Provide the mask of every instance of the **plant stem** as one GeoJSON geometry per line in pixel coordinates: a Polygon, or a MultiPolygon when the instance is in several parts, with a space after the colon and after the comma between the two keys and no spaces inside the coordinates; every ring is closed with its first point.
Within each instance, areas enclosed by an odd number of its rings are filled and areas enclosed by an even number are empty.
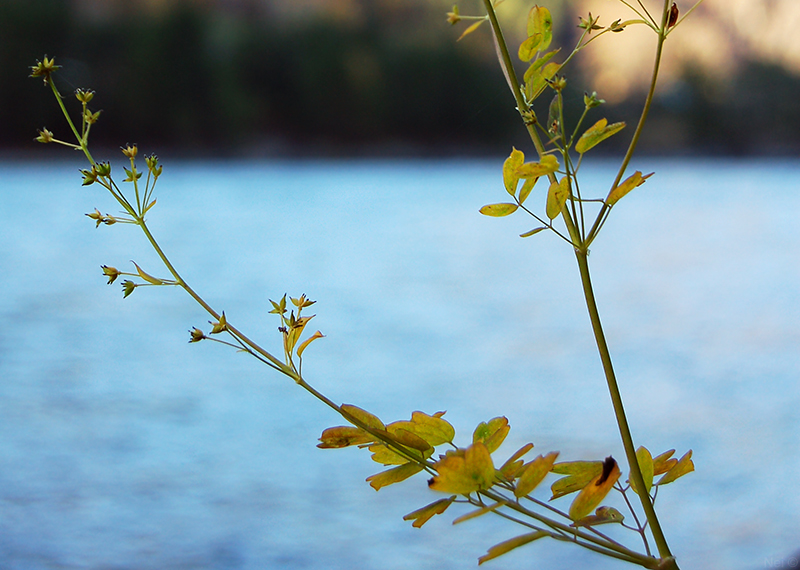
{"type": "MultiPolygon", "coordinates": [[[[609,207],[604,203],[591,230],[585,238],[579,233],[566,207],[561,211],[573,244],[590,320],[603,367],[630,472],[630,478],[639,489],[646,489],[636,455],[635,448],[602,326],[591,282],[588,260],[588,247],[596,235],[609,207]]],[[[641,117],[611,190],[618,186],[635,151],[651,106],[657,81],[666,33],[671,0],[664,0],[661,26],[659,30],[655,61],[650,86],[641,117]]],[[[511,58],[491,0],[483,0],[491,22],[500,60],[521,114],[529,110],[518,83],[511,58]]],[[[649,494],[640,492],[639,496],[662,561],[662,569],[678,570],[662,530],[649,494]]],[[[544,154],[544,146],[533,125],[526,124],[533,143],[540,156],[544,154]]],[[[555,182],[555,175],[550,175],[551,182],[555,182]]]]}
{"type": "MultiPolygon", "coordinates": [[[[600,356],[622,441],[630,471],[630,477],[637,489],[646,489],[642,474],[637,461],[635,447],[628,423],[605,336],[603,330],[592,286],[586,250],[575,250],[585,298],[596,343],[600,356]]],[[[639,493],[643,509],[648,521],[661,558],[666,559],[672,556],[659,522],[653,505],[648,493],[639,493]]],[[[677,570],[677,565],[672,566],[677,570]]]]}

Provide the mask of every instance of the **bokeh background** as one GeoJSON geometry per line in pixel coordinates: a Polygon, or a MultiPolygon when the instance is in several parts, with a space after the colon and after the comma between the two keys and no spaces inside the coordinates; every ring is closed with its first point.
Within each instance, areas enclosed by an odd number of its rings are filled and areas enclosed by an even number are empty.
{"type": "MultiPolygon", "coordinates": [[[[115,147],[135,140],[189,154],[266,155],[418,155],[490,152],[524,137],[498,68],[487,29],[455,43],[465,24],[452,28],[444,19],[453,2],[436,0],[5,0],[0,5],[0,125],[0,145],[7,150],[33,147],[34,125],[61,126],[56,108],[46,102],[48,94],[26,76],[27,67],[47,53],[65,66],[60,75],[64,92],[76,87],[96,89],[95,108],[104,109],[103,126],[97,129],[95,142],[115,147]]],[[[800,107],[796,103],[800,85],[800,5],[794,0],[707,0],[669,41],[662,83],[642,150],[657,153],[793,155],[800,146],[800,107]]],[[[633,120],[641,103],[641,91],[649,76],[653,36],[642,25],[597,42],[568,74],[571,98],[579,104],[583,92],[595,90],[610,103],[605,112],[611,120],[633,120]]],[[[617,0],[556,0],[548,3],[554,15],[558,45],[569,45],[577,38],[577,15],[592,12],[605,23],[632,15],[617,0]]],[[[499,10],[512,37],[524,30],[526,6],[508,0],[499,10]]],[[[481,13],[478,0],[468,0],[459,5],[463,14],[481,13]]],[[[617,150],[611,142],[603,150],[617,150]]]]}
{"type": "MultiPolygon", "coordinates": [[[[507,413],[514,429],[502,453],[532,440],[540,451],[559,449],[565,458],[621,456],[569,251],[553,236],[520,241],[516,235],[532,228],[521,216],[499,221],[477,215],[479,206],[504,198],[498,167],[512,144],[529,149],[485,28],[457,43],[463,28],[445,22],[452,0],[0,0],[0,269],[0,552],[0,570],[238,568],[405,570],[472,567],[486,548],[516,532],[494,521],[454,527],[438,516],[419,532],[400,517],[433,499],[423,480],[375,493],[363,480],[378,470],[363,454],[319,451],[313,446],[322,428],[341,421],[293,386],[233,352],[187,344],[185,330],[208,320],[194,304],[175,292],[140,290],[123,302],[117,284],[106,288],[98,266],[138,260],[156,274],[157,260],[129,226],[94,229],[83,212],[117,209],[96,187],[80,188],[79,153],[34,143],[37,127],[67,133],[49,90],[27,77],[29,65],[46,54],[64,66],[55,77],[63,94],[81,86],[98,91],[92,107],[104,111],[92,132],[96,158],[120,160],[119,146],[139,142],[143,153],[157,152],[166,166],[149,220],[187,279],[268,347],[278,346],[267,298],[305,293],[318,301],[315,325],[329,336],[316,344],[304,370],[332,398],[362,405],[388,420],[444,409],[465,438],[477,422],[507,413]]],[[[684,570],[797,568],[800,498],[793,483],[800,468],[798,243],[800,118],[800,4],[795,0],[707,0],[669,39],[662,80],[634,168],[658,173],[620,205],[591,252],[595,283],[635,433],[655,451],[694,449],[697,472],[664,490],[658,502],[684,570]]],[[[635,122],[649,73],[653,37],[632,27],[595,43],[569,72],[567,99],[580,107],[584,90],[599,92],[608,120],[635,122]]],[[[619,567],[599,557],[551,545],[523,549],[492,563],[493,568],[619,567]]],[[[602,24],[629,16],[617,0],[551,1],[558,45],[576,40],[578,15],[600,15],[602,24]]],[[[586,191],[603,196],[631,129],[599,146],[583,164],[586,191]]],[[[499,8],[512,43],[521,39],[527,3],[507,0],[499,8]]],[[[462,14],[479,13],[478,0],[464,0],[462,14]]]]}

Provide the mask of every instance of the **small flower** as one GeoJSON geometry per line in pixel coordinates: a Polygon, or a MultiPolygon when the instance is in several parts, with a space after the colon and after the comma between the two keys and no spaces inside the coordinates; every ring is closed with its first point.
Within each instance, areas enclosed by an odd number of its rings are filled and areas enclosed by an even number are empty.
{"type": "Polygon", "coordinates": [[[588,20],[584,20],[583,18],[579,16],[580,23],[579,23],[578,27],[587,30],[587,34],[592,32],[590,31],[603,29],[603,27],[597,24],[599,18],[593,18],[591,13],[589,13],[588,20]]]}
{"type": "Polygon", "coordinates": [[[122,152],[125,156],[129,158],[133,158],[137,156],[138,152],[138,147],[135,143],[134,145],[127,144],[126,147],[122,148],[122,152]]]}
{"type": "Polygon", "coordinates": [[[101,162],[96,164],[93,168],[98,176],[106,176],[106,177],[110,176],[111,168],[110,163],[106,162],[101,162]]]}
{"type": "Polygon", "coordinates": [[[189,343],[195,343],[207,338],[203,332],[195,327],[190,330],[190,338],[189,343]]]}
{"type": "Polygon", "coordinates": [[[460,21],[461,19],[459,12],[458,5],[453,5],[453,11],[447,13],[447,22],[454,25],[460,21]]]}
{"type": "Polygon", "coordinates": [[[584,94],[584,102],[587,109],[593,108],[605,103],[605,100],[598,98],[596,92],[592,92],[590,96],[586,91],[584,94]]]}
{"type": "Polygon", "coordinates": [[[223,312],[218,322],[214,322],[210,321],[209,322],[212,326],[211,334],[217,334],[226,330],[227,330],[227,324],[224,312],[223,312]]]}
{"type": "Polygon", "coordinates": [[[88,124],[92,124],[96,123],[99,119],[100,111],[93,113],[87,109],[84,114],[84,121],[88,124]]]}
{"type": "Polygon", "coordinates": [[[36,65],[31,66],[32,73],[31,73],[30,77],[42,77],[45,85],[47,85],[50,79],[51,74],[61,67],[54,64],[54,58],[48,59],[46,55],[42,61],[37,60],[36,65]]]}
{"type": "Polygon", "coordinates": [[[82,103],[87,104],[93,99],[95,92],[91,90],[85,90],[80,88],[75,91],[76,98],[82,103]]]}
{"type": "Polygon", "coordinates": [[[125,280],[122,284],[123,285],[123,289],[124,297],[125,298],[130,295],[133,291],[138,285],[135,283],[129,280],[125,280]]]}
{"type": "Polygon", "coordinates": [[[127,177],[122,182],[132,182],[136,181],[140,179],[143,173],[138,171],[135,166],[130,170],[124,168],[125,173],[126,171],[127,177]]]}
{"type": "Polygon", "coordinates": [[[88,217],[96,221],[96,228],[102,223],[109,226],[115,224],[118,220],[116,217],[108,215],[109,214],[104,215],[99,212],[99,210],[95,209],[94,213],[84,214],[88,217]]]}
{"type": "Polygon", "coordinates": [[[613,32],[618,33],[624,31],[626,26],[620,22],[622,21],[618,19],[613,22],[609,25],[609,29],[613,32]]]}
{"type": "Polygon", "coordinates": [[[83,179],[82,185],[85,186],[91,185],[97,181],[98,172],[94,166],[91,170],[85,169],[80,171],[84,178],[83,179]]]}
{"type": "Polygon", "coordinates": [[[161,174],[164,167],[158,164],[158,159],[157,155],[153,154],[144,158],[148,169],[155,178],[158,178],[161,174]]]}
{"type": "MultiPolygon", "coordinates": [[[[108,277],[109,279],[107,284],[112,284],[121,273],[120,271],[113,267],[103,265],[101,266],[104,275],[108,277]]],[[[98,224],[99,226],[99,221],[98,224]]]]}
{"type": "Polygon", "coordinates": [[[45,128],[39,131],[39,136],[35,138],[36,141],[42,143],[49,143],[53,141],[53,133],[45,128]]]}

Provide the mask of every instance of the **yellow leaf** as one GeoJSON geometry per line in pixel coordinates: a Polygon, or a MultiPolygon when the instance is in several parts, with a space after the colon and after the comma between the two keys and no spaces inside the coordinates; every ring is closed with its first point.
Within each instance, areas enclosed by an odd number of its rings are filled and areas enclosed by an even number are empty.
{"type": "Polygon", "coordinates": [[[425,524],[429,519],[438,514],[442,514],[453,502],[456,498],[456,494],[446,499],[441,499],[408,514],[403,517],[404,520],[414,520],[412,527],[419,528],[425,524]]]}
{"type": "MultiPolygon", "coordinates": [[[[637,462],[643,477],[647,493],[649,493],[652,487],[654,472],[654,464],[652,456],[647,448],[640,446],[636,452],[637,462]]],[[[629,482],[633,491],[639,495],[639,491],[636,486],[634,480],[630,478],[629,482]]]]}
{"type": "Polygon", "coordinates": [[[502,217],[507,216],[515,212],[518,208],[518,204],[508,203],[497,203],[483,206],[479,211],[482,214],[493,217],[502,217]]]}
{"type": "Polygon", "coordinates": [[[541,538],[549,536],[549,534],[545,531],[535,531],[535,532],[524,534],[500,543],[490,548],[489,549],[487,554],[479,558],[479,565],[485,562],[498,557],[512,550],[541,538]]]}
{"type": "Polygon", "coordinates": [[[529,231],[519,235],[523,238],[529,237],[538,233],[548,228],[543,226],[541,227],[535,228],[529,231]]]}
{"type": "Polygon", "coordinates": [[[604,117],[586,131],[577,142],[575,149],[578,153],[583,154],[604,140],[612,136],[623,129],[626,126],[624,122],[620,122],[609,125],[604,117]]]}
{"type": "Polygon", "coordinates": [[[548,84],[560,69],[561,64],[553,63],[549,63],[540,70],[535,70],[525,81],[525,93],[529,104],[533,102],[544,91],[548,84]]]}
{"type": "Polygon", "coordinates": [[[494,418],[488,422],[483,422],[477,426],[473,434],[473,442],[483,442],[486,446],[490,453],[493,453],[503,442],[510,430],[507,418],[501,416],[494,418]]]}
{"type": "Polygon", "coordinates": [[[376,491],[383,487],[402,481],[423,470],[421,465],[413,463],[407,463],[371,476],[366,479],[376,491]]]}
{"type": "Polygon", "coordinates": [[[319,439],[321,443],[316,446],[320,448],[340,448],[374,442],[375,437],[360,428],[349,426],[339,426],[325,429],[322,433],[319,439]]]}
{"type": "Polygon", "coordinates": [[[694,471],[694,465],[691,458],[692,454],[692,450],[690,450],[680,458],[676,464],[658,481],[658,485],[666,484],[674,481],[678,478],[690,472],[694,471]]]}
{"type": "Polygon", "coordinates": [[[302,355],[307,346],[316,339],[323,338],[324,336],[320,331],[316,331],[312,336],[307,339],[298,347],[296,352],[298,357],[302,357],[302,355]]]}
{"type": "Polygon", "coordinates": [[[404,422],[398,421],[387,425],[387,430],[394,441],[406,447],[420,451],[427,451],[433,447],[424,439],[407,428],[411,422],[404,422]]]}
{"type": "Polygon", "coordinates": [[[486,21],[486,18],[481,20],[477,21],[468,27],[459,37],[456,41],[459,41],[476,30],[478,27],[486,21]]]}
{"type": "Polygon", "coordinates": [[[461,495],[490,488],[494,482],[495,472],[490,453],[486,446],[481,442],[476,442],[464,450],[449,452],[438,462],[434,466],[438,474],[428,482],[430,488],[437,491],[461,495]]]}
{"type": "Polygon", "coordinates": [[[619,478],[621,474],[619,467],[616,462],[612,457],[608,457],[603,463],[603,467],[602,472],[590,481],[588,485],[583,488],[574,499],[570,507],[569,514],[570,518],[574,521],[582,519],[598,506],[608,493],[619,478]]]}
{"type": "Polygon", "coordinates": [[[381,420],[376,416],[356,406],[347,404],[342,404],[339,408],[346,414],[344,418],[349,420],[349,415],[368,427],[378,430],[385,430],[385,426],[381,420]]]}
{"type": "Polygon", "coordinates": [[[533,177],[526,179],[520,191],[519,196],[519,201],[520,205],[523,204],[530,194],[535,185],[540,177],[533,177]]]}
{"type": "Polygon", "coordinates": [[[670,470],[679,460],[670,457],[675,453],[675,448],[659,455],[653,459],[654,467],[654,475],[660,475],[670,470]]]}
{"type": "Polygon", "coordinates": [[[603,467],[603,463],[599,461],[575,461],[571,462],[563,462],[554,465],[552,471],[558,474],[564,474],[568,476],[558,480],[551,485],[552,496],[551,500],[561,497],[584,488],[588,483],[602,472],[603,467]]]}
{"type": "Polygon", "coordinates": [[[633,189],[643,184],[653,173],[643,176],[642,175],[641,171],[637,171],[615,188],[611,190],[605,202],[610,206],[612,206],[633,189]]]}
{"type": "Polygon", "coordinates": [[[523,81],[526,85],[535,72],[536,73],[556,54],[560,51],[560,48],[547,53],[543,55],[533,62],[526,71],[523,77],[523,81]]]}
{"type": "Polygon", "coordinates": [[[145,281],[152,284],[156,285],[160,285],[164,283],[161,279],[152,276],[143,271],[136,263],[132,261],[136,268],[139,276],[145,281]]]}
{"type": "Polygon", "coordinates": [[[503,465],[499,470],[509,480],[514,479],[523,463],[520,459],[523,455],[527,454],[534,446],[532,443],[527,443],[511,456],[503,465]]]}
{"type": "MultiPolygon", "coordinates": [[[[412,460],[382,443],[374,443],[367,448],[374,454],[371,457],[373,461],[385,465],[402,465],[412,460]]],[[[431,456],[433,452],[433,448],[428,446],[427,450],[423,451],[417,450],[412,448],[406,449],[407,452],[419,459],[426,459],[431,456]]],[[[392,435],[392,439],[397,439],[397,436],[392,435]]]]}
{"type": "Polygon", "coordinates": [[[524,153],[512,147],[512,151],[508,158],[504,162],[502,172],[503,170],[503,175],[504,185],[508,193],[512,196],[514,196],[516,192],[516,188],[520,177],[516,172],[517,168],[524,163],[524,153]]]}
{"type": "Polygon", "coordinates": [[[544,456],[540,455],[526,466],[525,469],[519,477],[514,492],[516,497],[522,497],[527,495],[537,487],[551,470],[554,463],[560,452],[551,452],[544,456]]]}
{"type": "Polygon", "coordinates": [[[466,521],[483,515],[492,512],[497,509],[508,504],[509,503],[505,501],[501,501],[493,504],[470,512],[455,519],[452,524],[454,525],[459,524],[466,521]]]}
{"type": "Polygon", "coordinates": [[[548,193],[546,204],[546,214],[549,219],[553,220],[560,214],[570,194],[569,178],[565,176],[558,182],[553,182],[550,186],[548,193]]]}
{"type": "Polygon", "coordinates": [[[525,163],[519,166],[516,171],[517,177],[527,179],[540,177],[544,175],[548,175],[558,170],[559,166],[557,158],[553,154],[544,155],[539,162],[531,162],[525,163]]]}
{"type": "Polygon", "coordinates": [[[393,424],[398,429],[403,429],[416,435],[424,440],[431,446],[435,446],[452,441],[455,436],[455,430],[450,423],[436,416],[431,416],[419,411],[413,412],[411,421],[401,421],[395,422],[386,428],[390,428],[393,424]]]}
{"type": "Polygon", "coordinates": [[[520,46],[518,52],[518,56],[520,60],[526,62],[531,60],[540,50],[540,48],[543,38],[542,34],[534,34],[527,38],[520,46]]]}
{"type": "Polygon", "coordinates": [[[541,42],[538,48],[540,50],[547,49],[552,40],[552,29],[553,25],[551,15],[548,9],[537,5],[532,8],[529,12],[527,22],[527,32],[528,36],[541,35],[541,42]]]}

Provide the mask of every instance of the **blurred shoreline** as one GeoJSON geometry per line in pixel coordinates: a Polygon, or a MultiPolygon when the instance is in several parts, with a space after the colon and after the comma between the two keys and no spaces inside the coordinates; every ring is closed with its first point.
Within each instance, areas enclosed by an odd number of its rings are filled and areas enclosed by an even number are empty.
{"type": "MultiPolygon", "coordinates": [[[[0,122],[0,149],[5,153],[34,151],[36,129],[47,128],[63,140],[69,132],[48,88],[27,77],[29,66],[46,54],[63,66],[55,80],[73,113],[81,108],[68,94],[78,87],[97,91],[89,108],[103,111],[92,131],[92,146],[114,148],[136,141],[146,150],[184,156],[265,157],[364,157],[481,156],[506,153],[509,146],[530,146],[495,58],[489,34],[482,30],[457,43],[463,26],[450,27],[443,14],[453,6],[446,2],[337,1],[288,3],[279,1],[105,2],[54,0],[10,0],[0,5],[0,122]]],[[[800,151],[800,77],[790,69],[746,51],[723,79],[690,62],[681,65],[659,89],[639,149],[642,154],[670,156],[796,156],[800,151]]],[[[632,89],[621,100],[605,95],[611,101],[588,115],[586,126],[601,118],[629,123],[629,128],[592,153],[622,154],[641,110],[642,94],[632,89]]],[[[574,121],[582,109],[584,91],[591,91],[597,69],[579,65],[567,70],[566,121],[574,121]]],[[[575,39],[574,4],[553,2],[557,9],[555,45],[572,45],[575,39]]],[[[545,94],[534,105],[538,116],[546,116],[550,96],[545,94]]]]}

